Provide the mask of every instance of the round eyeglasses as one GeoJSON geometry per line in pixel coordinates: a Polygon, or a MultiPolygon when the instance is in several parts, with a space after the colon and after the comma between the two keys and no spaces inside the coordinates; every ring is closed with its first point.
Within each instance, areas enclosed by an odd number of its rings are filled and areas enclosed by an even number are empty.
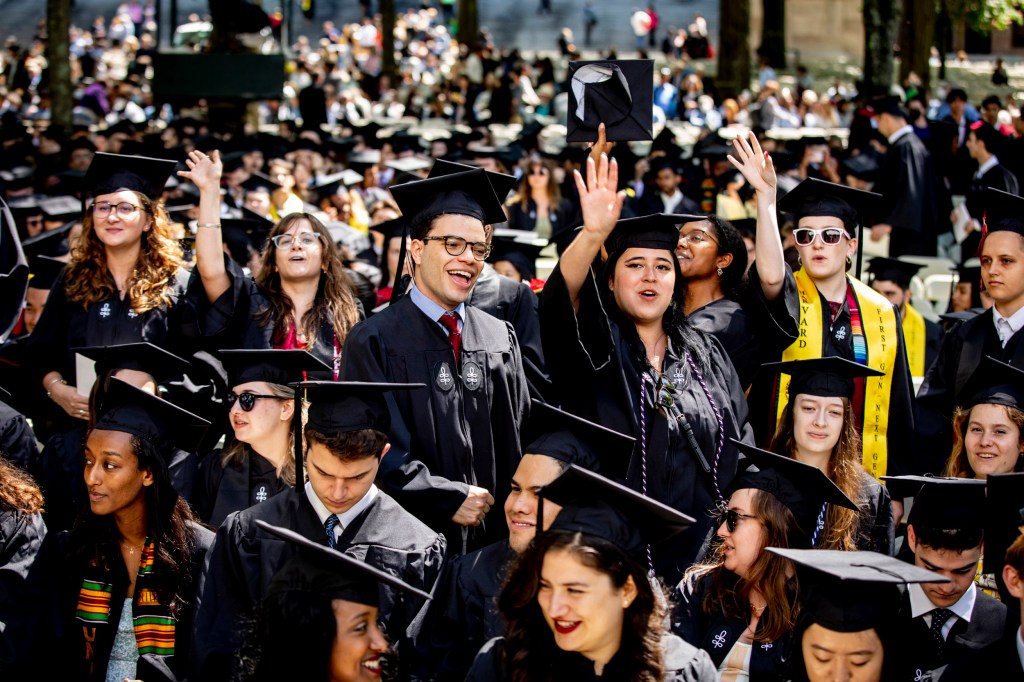
{"type": "Polygon", "coordinates": [[[104,218],[109,216],[112,211],[116,211],[117,215],[122,218],[129,218],[135,214],[141,207],[129,202],[121,202],[114,204],[107,202],[100,201],[92,204],[91,209],[95,217],[104,218]]]}
{"type": "Polygon", "coordinates": [[[471,250],[473,257],[478,261],[484,261],[491,252],[492,248],[491,244],[484,242],[470,242],[463,238],[455,236],[435,236],[422,238],[423,242],[434,241],[442,241],[448,254],[456,257],[461,255],[466,251],[467,247],[471,250]]]}

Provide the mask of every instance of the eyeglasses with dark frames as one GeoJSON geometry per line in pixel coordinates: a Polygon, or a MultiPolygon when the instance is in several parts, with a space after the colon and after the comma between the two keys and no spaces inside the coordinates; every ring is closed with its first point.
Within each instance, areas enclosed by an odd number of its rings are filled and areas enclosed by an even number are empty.
{"type": "Polygon", "coordinates": [[[471,251],[474,258],[478,261],[484,261],[491,252],[492,248],[491,244],[484,242],[470,242],[463,238],[449,235],[450,236],[439,236],[423,237],[422,241],[426,242],[433,241],[442,241],[448,254],[455,257],[462,255],[468,247],[471,251]]]}
{"type": "Polygon", "coordinates": [[[757,519],[757,516],[743,513],[731,509],[721,504],[718,508],[716,516],[716,526],[721,526],[724,522],[730,533],[735,532],[741,520],[748,519],[757,519]]]}

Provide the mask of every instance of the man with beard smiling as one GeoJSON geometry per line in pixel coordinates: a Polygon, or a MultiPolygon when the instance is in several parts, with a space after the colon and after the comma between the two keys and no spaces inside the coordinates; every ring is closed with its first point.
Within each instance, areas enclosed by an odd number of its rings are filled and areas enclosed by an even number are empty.
{"type": "Polygon", "coordinates": [[[519,346],[512,326],[466,304],[490,251],[490,224],[504,222],[506,216],[486,173],[480,168],[393,186],[392,194],[410,223],[414,284],[409,294],[380,313],[357,325],[346,339],[342,354],[341,378],[348,381],[424,382],[428,387],[427,394],[390,397],[392,450],[378,474],[383,488],[405,508],[447,537],[450,553],[462,554],[484,546],[508,535],[499,508],[493,508],[495,498],[504,499],[521,454],[519,428],[528,410],[529,397],[519,346]]]}

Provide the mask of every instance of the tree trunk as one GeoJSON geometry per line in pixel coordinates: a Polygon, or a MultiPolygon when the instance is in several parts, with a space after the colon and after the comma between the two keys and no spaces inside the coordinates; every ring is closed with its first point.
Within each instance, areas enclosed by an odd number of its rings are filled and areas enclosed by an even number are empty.
{"type": "Polygon", "coordinates": [[[382,41],[382,73],[390,77],[393,85],[397,84],[396,80],[398,73],[395,57],[395,50],[394,31],[396,18],[395,13],[395,0],[380,0],[379,7],[381,15],[382,41]]]}
{"type": "Polygon", "coordinates": [[[932,0],[904,0],[903,16],[900,35],[901,61],[899,74],[900,82],[904,83],[912,71],[920,78],[922,92],[927,93],[930,89],[930,52],[935,42],[937,14],[936,3],[932,0]]]}
{"type": "Polygon", "coordinates": [[[457,38],[459,42],[470,46],[471,50],[478,42],[479,24],[477,5],[477,0],[458,0],[458,27],[457,38]]]}
{"type": "Polygon", "coordinates": [[[742,90],[750,86],[751,74],[751,56],[749,47],[750,19],[750,0],[719,0],[719,8],[720,16],[719,43],[717,51],[718,66],[716,85],[722,97],[737,97],[742,90]]]}
{"type": "Polygon", "coordinates": [[[46,20],[47,42],[46,53],[49,91],[51,106],[51,127],[60,129],[69,136],[72,129],[73,94],[69,48],[69,33],[71,17],[71,0],[47,0],[47,16],[46,20]]]}
{"type": "MultiPolygon", "coordinates": [[[[786,50],[785,15],[785,0],[763,0],[762,33],[761,44],[757,53],[768,58],[771,65],[777,69],[786,68],[787,59],[786,50]]],[[[749,8],[749,1],[742,3],[749,8]]],[[[723,6],[729,2],[721,2],[723,6]]]]}
{"type": "Polygon", "coordinates": [[[893,48],[896,41],[898,24],[900,13],[900,0],[863,0],[863,11],[865,40],[864,61],[864,85],[863,92],[869,95],[877,94],[888,89],[894,82],[894,71],[893,48]]]}

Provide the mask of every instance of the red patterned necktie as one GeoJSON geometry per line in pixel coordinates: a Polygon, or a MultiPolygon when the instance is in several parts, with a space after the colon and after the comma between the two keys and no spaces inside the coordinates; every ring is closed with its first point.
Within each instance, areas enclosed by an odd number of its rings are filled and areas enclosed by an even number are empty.
{"type": "Polygon", "coordinates": [[[439,322],[446,328],[455,358],[456,364],[459,361],[462,341],[462,335],[459,326],[459,317],[458,313],[453,311],[445,313],[439,318],[439,322]]]}

